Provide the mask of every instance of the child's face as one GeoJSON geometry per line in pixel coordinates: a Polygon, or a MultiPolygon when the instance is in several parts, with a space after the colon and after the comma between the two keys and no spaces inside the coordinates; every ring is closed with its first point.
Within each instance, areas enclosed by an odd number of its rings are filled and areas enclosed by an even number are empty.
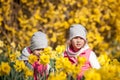
{"type": "Polygon", "coordinates": [[[71,41],[71,44],[74,50],[77,51],[82,48],[85,44],[85,40],[82,38],[78,36],[74,37],[71,41]]]}
{"type": "Polygon", "coordinates": [[[33,54],[39,57],[40,56],[40,52],[41,52],[45,49],[42,48],[40,49],[35,49],[33,52],[33,54]]]}

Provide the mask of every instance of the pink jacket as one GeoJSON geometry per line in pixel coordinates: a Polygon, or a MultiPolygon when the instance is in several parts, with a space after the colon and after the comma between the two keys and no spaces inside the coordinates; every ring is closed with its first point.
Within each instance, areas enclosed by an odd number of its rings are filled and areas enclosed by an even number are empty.
{"type": "Polygon", "coordinates": [[[36,62],[32,65],[34,69],[34,80],[38,80],[37,75],[39,74],[41,76],[45,76],[45,74],[47,78],[47,72],[46,74],[47,66],[47,65],[40,64],[38,61],[36,62]]]}
{"type": "MultiPolygon", "coordinates": [[[[83,76],[84,72],[90,68],[91,66],[89,60],[89,58],[91,51],[90,49],[87,49],[83,51],[79,56],[81,57],[85,57],[86,59],[86,63],[83,65],[81,70],[83,71],[78,75],[77,80],[81,80],[81,79],[83,76]]],[[[64,57],[67,57],[72,64],[73,64],[77,63],[77,59],[74,57],[69,56],[65,50],[64,55],[64,57]]]]}

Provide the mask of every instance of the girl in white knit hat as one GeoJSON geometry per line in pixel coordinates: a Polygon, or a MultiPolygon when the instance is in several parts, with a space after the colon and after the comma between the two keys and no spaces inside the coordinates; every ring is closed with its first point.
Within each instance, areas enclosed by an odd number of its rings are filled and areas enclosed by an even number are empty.
{"type": "Polygon", "coordinates": [[[87,31],[86,30],[82,25],[78,24],[75,24],[71,25],[69,32],[69,43],[67,48],[64,53],[64,57],[69,59],[69,61],[73,64],[77,64],[77,58],[78,56],[83,57],[87,58],[86,59],[86,61],[84,65],[81,70],[82,70],[80,74],[78,74],[77,80],[82,80],[84,72],[90,68],[94,68],[99,69],[100,67],[100,65],[95,54],[89,47],[87,43],[86,36],[87,31]]]}
{"type": "Polygon", "coordinates": [[[33,54],[39,57],[40,56],[40,52],[44,50],[44,47],[45,49],[48,45],[48,42],[46,34],[40,31],[36,32],[35,32],[32,37],[31,40],[31,45],[30,46],[23,49],[22,52],[21,57],[20,55],[19,60],[24,60],[25,63],[29,68],[34,70],[34,80],[38,80],[37,77],[37,73],[35,72],[43,72],[44,69],[45,72],[46,70],[46,73],[49,73],[50,65],[49,64],[45,66],[44,65],[37,62],[36,62],[33,64],[28,63],[28,58],[30,54],[33,54]],[[36,71],[37,70],[42,70],[43,71],[36,71]]]}

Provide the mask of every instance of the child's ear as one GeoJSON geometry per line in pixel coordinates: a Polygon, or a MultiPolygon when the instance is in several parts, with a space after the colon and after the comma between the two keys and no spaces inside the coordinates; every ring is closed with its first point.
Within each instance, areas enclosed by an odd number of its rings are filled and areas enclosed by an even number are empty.
{"type": "Polygon", "coordinates": [[[87,38],[85,41],[84,39],[85,43],[89,43],[88,42],[87,38]]]}

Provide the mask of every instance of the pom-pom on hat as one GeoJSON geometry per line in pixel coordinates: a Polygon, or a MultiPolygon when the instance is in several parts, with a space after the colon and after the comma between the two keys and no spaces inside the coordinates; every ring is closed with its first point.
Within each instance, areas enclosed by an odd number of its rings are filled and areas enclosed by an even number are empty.
{"type": "Polygon", "coordinates": [[[83,25],[77,24],[73,24],[72,26],[71,24],[69,36],[69,40],[73,39],[73,38],[78,36],[82,38],[86,41],[86,35],[87,31],[86,31],[85,27],[81,26],[83,25]]]}
{"type": "Polygon", "coordinates": [[[31,40],[30,50],[31,49],[33,51],[36,49],[46,48],[48,46],[48,42],[46,34],[40,31],[36,32],[35,32],[32,37],[31,40]]]}

